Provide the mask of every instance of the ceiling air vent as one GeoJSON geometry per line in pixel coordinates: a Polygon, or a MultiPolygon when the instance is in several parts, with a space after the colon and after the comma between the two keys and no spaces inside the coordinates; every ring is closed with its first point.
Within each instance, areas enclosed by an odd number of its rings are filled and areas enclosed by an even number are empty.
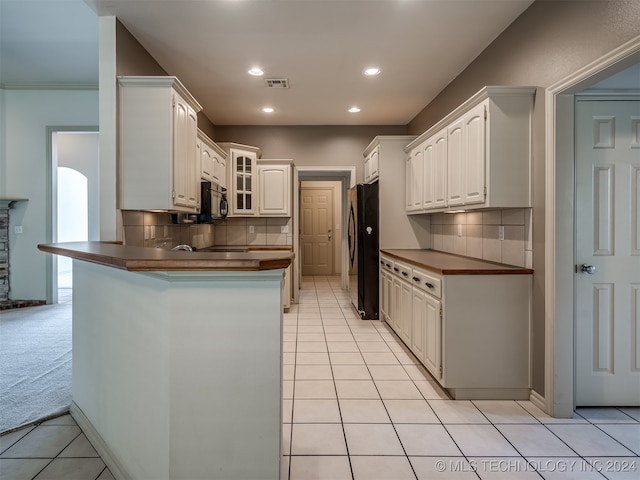
{"type": "Polygon", "coordinates": [[[281,89],[285,88],[283,89],[289,88],[289,83],[287,78],[268,78],[264,80],[268,88],[281,89]]]}

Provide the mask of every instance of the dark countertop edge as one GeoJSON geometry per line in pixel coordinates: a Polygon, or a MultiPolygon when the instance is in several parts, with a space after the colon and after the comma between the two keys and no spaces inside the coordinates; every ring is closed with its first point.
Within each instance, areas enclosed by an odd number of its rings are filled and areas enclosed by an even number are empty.
{"type": "Polygon", "coordinates": [[[531,275],[535,270],[523,267],[512,266],[470,257],[433,250],[387,249],[380,249],[381,253],[416,266],[444,275],[531,275]],[[483,268],[479,267],[467,268],[453,268],[441,267],[431,264],[425,263],[405,257],[397,253],[392,252],[404,251],[427,255],[432,252],[439,255],[448,256],[475,262],[480,262],[491,266],[493,268],[483,268]]]}
{"type": "Polygon", "coordinates": [[[231,253],[204,252],[210,258],[204,258],[196,252],[178,252],[162,251],[153,253],[159,253],[163,256],[159,258],[147,257],[143,255],[131,255],[131,252],[143,252],[143,247],[130,247],[109,242],[75,242],[66,244],[39,244],[38,249],[47,253],[55,254],[123,270],[132,271],[256,271],[288,268],[294,255],[286,251],[275,251],[271,253],[254,253],[235,252],[231,253]],[[104,247],[105,252],[99,251],[104,247]],[[287,252],[289,256],[282,256],[287,252]]]}
{"type": "Polygon", "coordinates": [[[293,247],[290,245],[217,245],[213,246],[198,248],[194,251],[199,252],[216,252],[217,249],[223,250],[226,249],[245,249],[250,252],[255,251],[292,251],[293,247]]]}

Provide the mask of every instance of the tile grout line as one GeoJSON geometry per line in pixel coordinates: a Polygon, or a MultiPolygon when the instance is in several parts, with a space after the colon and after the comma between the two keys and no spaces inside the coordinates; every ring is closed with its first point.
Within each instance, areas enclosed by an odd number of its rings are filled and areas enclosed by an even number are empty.
{"type": "MultiPolygon", "coordinates": [[[[355,480],[355,475],[353,469],[353,465],[351,459],[351,455],[349,451],[349,445],[347,439],[346,432],[344,424],[344,419],[342,413],[342,409],[340,401],[338,395],[336,381],[334,372],[333,368],[334,366],[329,353],[328,348],[328,343],[326,339],[326,333],[324,330],[325,326],[321,315],[321,320],[323,327],[323,331],[325,334],[325,341],[327,348],[327,354],[329,358],[329,363],[332,375],[332,381],[334,386],[334,390],[336,394],[336,401],[340,418],[341,425],[349,467],[352,480],[355,480]]],[[[341,312],[344,319],[348,327],[348,323],[344,314],[341,307],[340,308],[341,312]]],[[[335,293],[332,288],[332,292],[337,301],[339,300],[335,297],[335,293]]]]}

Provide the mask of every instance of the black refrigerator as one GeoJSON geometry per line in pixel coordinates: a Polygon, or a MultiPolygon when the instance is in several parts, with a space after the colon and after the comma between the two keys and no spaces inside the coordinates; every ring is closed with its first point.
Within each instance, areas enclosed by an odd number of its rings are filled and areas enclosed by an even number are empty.
{"type": "Polygon", "coordinates": [[[362,319],[379,320],[379,241],[378,226],[379,220],[378,205],[378,182],[371,184],[359,184],[349,190],[348,231],[349,259],[349,287],[352,304],[362,319]]]}

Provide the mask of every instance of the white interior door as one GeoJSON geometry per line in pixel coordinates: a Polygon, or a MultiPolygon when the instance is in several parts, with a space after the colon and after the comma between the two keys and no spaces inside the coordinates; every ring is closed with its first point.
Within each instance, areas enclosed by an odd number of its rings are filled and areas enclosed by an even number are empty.
{"type": "Polygon", "coordinates": [[[334,206],[333,197],[333,188],[303,188],[301,190],[301,227],[302,275],[333,275],[333,210],[334,206]]]}
{"type": "Polygon", "coordinates": [[[576,299],[576,330],[575,401],[577,406],[591,406],[640,405],[640,116],[640,101],[587,100],[579,99],[576,103],[576,299]]]}

